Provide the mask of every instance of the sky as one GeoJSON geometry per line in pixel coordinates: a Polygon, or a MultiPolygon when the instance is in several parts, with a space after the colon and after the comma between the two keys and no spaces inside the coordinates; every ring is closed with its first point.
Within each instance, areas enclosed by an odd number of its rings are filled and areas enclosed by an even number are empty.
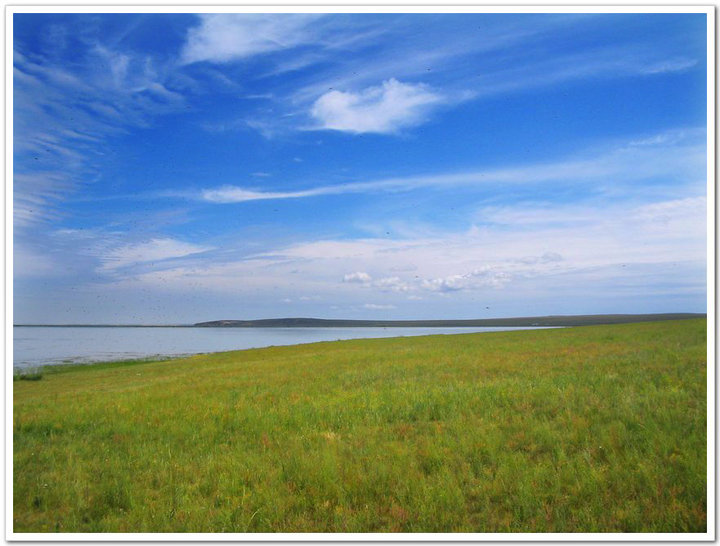
{"type": "Polygon", "coordinates": [[[183,324],[209,320],[290,317],[407,319],[455,319],[605,313],[706,312],[707,75],[706,14],[481,14],[358,13],[354,14],[27,14],[13,16],[13,304],[15,324],[183,324]]]}

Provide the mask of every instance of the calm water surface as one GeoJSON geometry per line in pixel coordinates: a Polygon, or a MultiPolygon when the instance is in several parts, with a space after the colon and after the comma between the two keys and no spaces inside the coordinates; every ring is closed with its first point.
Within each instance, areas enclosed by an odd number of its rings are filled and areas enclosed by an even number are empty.
{"type": "Polygon", "coordinates": [[[315,342],[363,338],[374,338],[482,332],[530,329],[514,327],[418,328],[372,328],[368,327],[336,328],[160,328],[134,327],[127,328],[97,327],[17,327],[13,328],[13,366],[19,368],[75,362],[83,363],[162,356],[182,355],[315,342]]]}

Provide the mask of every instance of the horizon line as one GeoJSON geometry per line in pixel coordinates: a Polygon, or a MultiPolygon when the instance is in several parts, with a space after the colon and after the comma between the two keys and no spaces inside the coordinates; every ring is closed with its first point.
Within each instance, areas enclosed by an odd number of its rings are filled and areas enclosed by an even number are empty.
{"type": "Polygon", "coordinates": [[[230,322],[237,323],[246,323],[276,321],[297,320],[360,322],[398,323],[403,322],[466,322],[522,320],[560,318],[595,317],[648,317],[667,316],[671,317],[686,316],[707,317],[707,312],[662,312],[658,313],[608,313],[586,314],[562,314],[506,317],[440,319],[436,318],[416,319],[378,319],[374,318],[366,319],[331,318],[305,317],[282,317],[247,319],[217,319],[192,323],[174,323],[154,324],[132,323],[121,324],[103,323],[89,323],[45,324],[41,323],[33,324],[21,323],[17,324],[13,323],[12,327],[200,327],[212,323],[230,322]]]}

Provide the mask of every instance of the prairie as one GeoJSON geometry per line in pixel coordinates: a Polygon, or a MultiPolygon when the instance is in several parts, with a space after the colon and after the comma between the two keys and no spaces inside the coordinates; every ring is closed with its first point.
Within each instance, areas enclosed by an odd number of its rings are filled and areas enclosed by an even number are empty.
{"type": "Polygon", "coordinates": [[[173,360],[45,368],[39,380],[13,382],[13,531],[23,532],[706,532],[707,490],[706,319],[687,320],[546,330],[344,341],[209,354],[173,360]]]}

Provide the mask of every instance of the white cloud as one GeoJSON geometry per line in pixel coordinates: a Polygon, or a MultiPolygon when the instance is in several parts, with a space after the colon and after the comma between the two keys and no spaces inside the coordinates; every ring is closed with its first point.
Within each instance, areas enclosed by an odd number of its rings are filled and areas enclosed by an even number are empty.
{"type": "Polygon", "coordinates": [[[649,204],[635,208],[634,214],[637,219],[651,223],[668,226],[672,224],[682,223],[689,220],[694,224],[698,223],[692,220],[696,218],[704,219],[706,215],[706,211],[707,201],[705,197],[690,197],[688,198],[649,204]]]}
{"type": "Polygon", "coordinates": [[[371,284],[373,287],[378,288],[383,291],[406,292],[412,289],[411,285],[407,282],[403,281],[400,277],[396,276],[379,279],[371,284]]]}
{"type": "Polygon", "coordinates": [[[129,244],[111,250],[101,257],[102,265],[100,269],[106,271],[111,271],[130,266],[152,262],[156,262],[188,256],[211,250],[211,247],[205,247],[169,238],[155,238],[146,242],[129,244]]]}
{"type": "Polygon", "coordinates": [[[433,292],[452,292],[471,289],[477,289],[485,287],[497,288],[501,288],[511,280],[511,275],[502,269],[509,269],[509,266],[497,266],[493,267],[489,266],[484,266],[483,268],[472,271],[468,273],[452,275],[447,277],[423,280],[421,285],[423,289],[433,292]]]}
{"type": "Polygon", "coordinates": [[[545,264],[555,262],[559,262],[563,260],[563,257],[559,254],[555,252],[546,252],[540,256],[525,256],[517,259],[516,262],[529,265],[534,264],[545,264]]]}
{"type": "MultiPolygon", "coordinates": [[[[685,235],[701,236],[705,233],[706,201],[705,196],[696,196],[639,205],[620,203],[609,207],[603,215],[603,208],[595,204],[579,204],[552,206],[546,203],[482,208],[477,214],[477,220],[486,225],[512,227],[515,231],[532,230],[540,230],[556,233],[590,230],[602,225],[614,232],[623,227],[632,226],[627,235],[629,240],[641,232],[654,237],[661,233],[672,239],[685,235]]],[[[553,252],[547,252],[541,256],[520,258],[521,261],[533,260],[533,263],[546,263],[563,261],[564,256],[553,252]]]]}
{"type": "Polygon", "coordinates": [[[13,219],[15,228],[22,228],[30,226],[37,222],[54,219],[58,217],[54,204],[64,192],[71,191],[74,187],[73,179],[67,173],[48,171],[41,171],[33,173],[24,173],[15,171],[13,178],[13,219]]]}
{"type": "MultiPolygon", "coordinates": [[[[293,194],[280,192],[262,192],[231,186],[224,186],[219,188],[203,190],[201,195],[203,200],[215,203],[225,203],[242,202],[255,200],[292,198],[293,194]]],[[[295,195],[297,198],[301,195],[295,195]]],[[[294,192],[296,194],[301,192],[294,192]]]]}
{"type": "Polygon", "coordinates": [[[47,276],[57,276],[58,272],[57,263],[49,256],[45,254],[41,254],[29,248],[24,247],[16,242],[13,249],[13,262],[14,278],[19,278],[49,275],[47,276]]]}
{"type": "Polygon", "coordinates": [[[413,126],[424,122],[430,109],[442,101],[442,97],[422,84],[408,84],[392,79],[386,81],[380,86],[367,88],[357,93],[332,90],[324,94],[316,100],[311,110],[311,114],[319,123],[318,129],[324,129],[355,133],[394,133],[403,128],[413,126]]]}
{"type": "Polygon", "coordinates": [[[373,310],[387,310],[396,309],[396,305],[386,304],[377,304],[367,303],[363,305],[363,308],[373,310]]]}
{"type": "MultiPolygon", "coordinates": [[[[220,294],[272,294],[274,298],[297,298],[297,294],[319,294],[327,301],[350,303],[359,299],[367,301],[368,295],[424,296],[430,300],[439,296],[456,297],[463,293],[493,294],[502,289],[510,295],[519,283],[533,282],[535,286],[547,286],[564,275],[570,285],[573,278],[591,273],[606,284],[621,283],[616,268],[645,268],[643,273],[655,269],[660,281],[648,279],[662,290],[671,290],[681,279],[674,277],[672,268],[680,264],[702,264],[705,260],[706,245],[705,198],[699,196],[634,205],[623,203],[601,203],[555,207],[549,215],[545,204],[520,204],[497,211],[498,217],[527,218],[534,221],[511,223],[488,223],[480,229],[469,229],[463,232],[445,232],[401,239],[377,238],[311,241],[279,248],[239,259],[228,259],[226,253],[187,258],[180,264],[167,264],[161,271],[133,272],[132,279],[163,288],[197,286],[220,294]],[[300,267],[303,275],[293,275],[300,267]]],[[[126,259],[136,259],[137,252],[123,251],[126,259]]]]}
{"type": "Polygon", "coordinates": [[[181,62],[187,64],[202,61],[223,63],[245,58],[260,54],[288,49],[307,42],[313,42],[315,38],[308,25],[321,16],[304,14],[202,14],[200,25],[189,30],[187,40],[181,53],[181,62]]]}
{"type": "MultiPolygon", "coordinates": [[[[287,298],[300,305],[313,305],[299,300],[300,295],[313,294],[350,312],[363,309],[364,303],[389,304],[422,299],[422,309],[429,314],[451,308],[471,318],[490,305],[493,313],[523,313],[525,306],[538,304],[538,313],[581,312],[580,303],[591,301],[605,312],[629,312],[651,304],[661,295],[704,302],[706,241],[705,200],[702,196],[639,204],[615,203],[556,207],[554,223],[491,224],[475,229],[401,239],[377,238],[311,241],[276,248],[256,255],[233,258],[227,251],[183,258],[152,268],[141,266],[113,271],[114,282],[102,288],[176,294],[204,299],[215,297],[258,305],[287,298]],[[587,220],[569,229],[563,227],[563,217],[576,218],[581,210],[587,220]]],[[[505,209],[507,213],[524,217],[543,209],[543,204],[527,204],[505,209]]]]}
{"type": "MultiPolygon", "coordinates": [[[[368,275],[347,274],[345,278],[355,278],[364,290],[416,294],[424,292],[447,293],[470,290],[493,290],[507,286],[519,279],[542,278],[588,269],[626,264],[688,263],[705,259],[705,197],[694,197],[633,206],[625,204],[557,207],[552,214],[543,216],[545,222],[489,225],[484,229],[409,240],[366,239],[310,242],[284,249],[278,253],[291,261],[300,261],[326,278],[337,267],[364,267],[376,271],[398,271],[396,275],[373,279],[368,275]],[[570,229],[563,227],[581,216],[584,221],[570,229]]],[[[530,218],[546,211],[531,204],[503,209],[509,217],[530,218]]]]}
{"type": "Polygon", "coordinates": [[[363,284],[368,283],[372,280],[370,275],[364,272],[356,272],[354,273],[346,274],[343,278],[343,282],[350,283],[358,283],[363,284]]]}

